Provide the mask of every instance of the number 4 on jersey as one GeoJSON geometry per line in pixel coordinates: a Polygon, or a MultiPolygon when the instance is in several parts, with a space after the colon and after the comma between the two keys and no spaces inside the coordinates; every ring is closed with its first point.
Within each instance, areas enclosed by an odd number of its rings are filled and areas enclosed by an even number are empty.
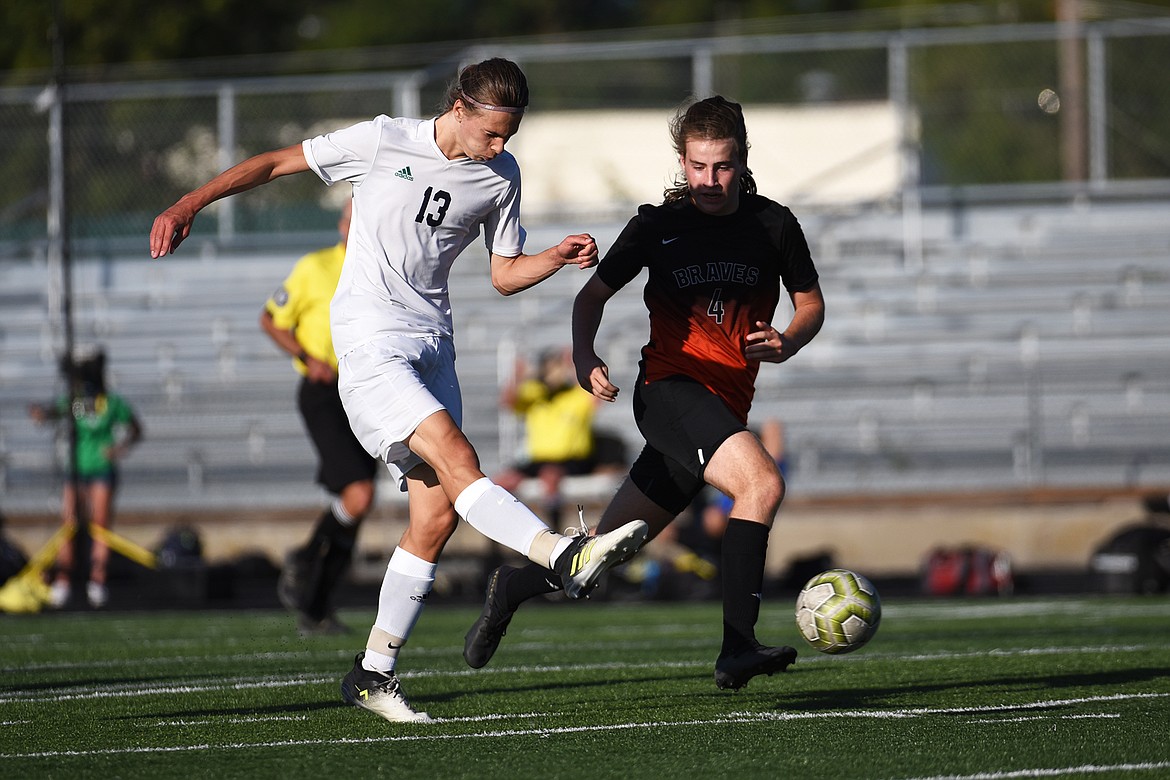
{"type": "Polygon", "coordinates": [[[717,287],[712,294],[707,311],[707,315],[714,318],[717,324],[722,324],[725,312],[724,305],[721,297],[722,289],[717,287]]]}

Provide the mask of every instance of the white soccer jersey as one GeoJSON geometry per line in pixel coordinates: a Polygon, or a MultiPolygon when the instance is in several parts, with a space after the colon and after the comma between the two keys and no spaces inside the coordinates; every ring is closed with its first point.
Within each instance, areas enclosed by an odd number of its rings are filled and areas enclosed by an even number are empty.
{"type": "Polygon", "coordinates": [[[458,255],[479,235],[482,224],[488,252],[511,257],[522,252],[524,235],[519,222],[520,174],[515,158],[506,151],[487,163],[464,158],[447,160],[435,142],[435,121],[383,116],[304,141],[302,147],[309,165],[327,185],[346,180],[353,185],[353,212],[345,262],[331,308],[331,325],[335,349],[339,356],[384,334],[453,336],[448,284],[450,268],[458,255]]]}

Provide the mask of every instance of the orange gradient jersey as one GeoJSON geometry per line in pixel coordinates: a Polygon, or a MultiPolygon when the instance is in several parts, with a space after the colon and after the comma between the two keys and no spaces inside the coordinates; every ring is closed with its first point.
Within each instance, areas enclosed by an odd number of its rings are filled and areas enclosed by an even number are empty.
{"type": "Polygon", "coordinates": [[[649,274],[643,293],[650,320],[650,339],[642,350],[642,373],[646,383],[672,376],[686,376],[701,383],[719,396],[745,425],[752,402],[759,362],[745,359],[746,335],[757,330],[756,321],[776,324],[781,331],[785,323],[773,323],[782,287],[790,293],[808,291],[819,281],[801,226],[789,209],[761,196],[741,196],[740,207],[733,215],[708,216],[687,203],[641,207],[607,253],[597,269],[601,281],[613,289],[621,289],[647,268],[649,274]]]}

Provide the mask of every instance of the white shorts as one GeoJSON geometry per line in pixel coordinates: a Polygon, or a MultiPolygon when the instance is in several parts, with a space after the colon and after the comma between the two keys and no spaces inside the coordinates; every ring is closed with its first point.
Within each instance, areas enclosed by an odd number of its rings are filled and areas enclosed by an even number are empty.
{"type": "Polygon", "coordinates": [[[384,460],[400,486],[404,488],[404,475],[423,461],[406,447],[405,441],[428,416],[445,409],[459,427],[462,423],[462,399],[455,367],[455,351],[452,339],[436,336],[398,336],[388,335],[353,349],[339,359],[338,378],[340,396],[355,436],[369,453],[384,460]]]}

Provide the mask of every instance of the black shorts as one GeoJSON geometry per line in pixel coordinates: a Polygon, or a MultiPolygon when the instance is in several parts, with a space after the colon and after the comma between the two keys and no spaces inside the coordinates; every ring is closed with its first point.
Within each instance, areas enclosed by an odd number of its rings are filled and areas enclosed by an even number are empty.
{"type": "Polygon", "coordinates": [[[728,437],[747,429],[720,398],[696,381],[679,376],[644,384],[640,376],[635,388],[633,406],[635,420],[647,444],[630,469],[630,478],[645,495],[661,507],[676,514],[681,513],[705,485],[704,472],[709,458],[728,437]]]}
{"type": "Polygon", "coordinates": [[[574,459],[563,461],[529,461],[517,464],[514,468],[520,473],[531,478],[537,477],[543,467],[551,465],[560,467],[566,476],[578,476],[590,474],[596,469],[595,459],[574,459]]]}
{"type": "Polygon", "coordinates": [[[298,392],[298,407],[307,430],[318,454],[319,464],[316,481],[332,493],[339,494],[348,484],[373,479],[379,462],[365,450],[353,434],[339,395],[337,382],[326,384],[302,379],[298,392]]]}

